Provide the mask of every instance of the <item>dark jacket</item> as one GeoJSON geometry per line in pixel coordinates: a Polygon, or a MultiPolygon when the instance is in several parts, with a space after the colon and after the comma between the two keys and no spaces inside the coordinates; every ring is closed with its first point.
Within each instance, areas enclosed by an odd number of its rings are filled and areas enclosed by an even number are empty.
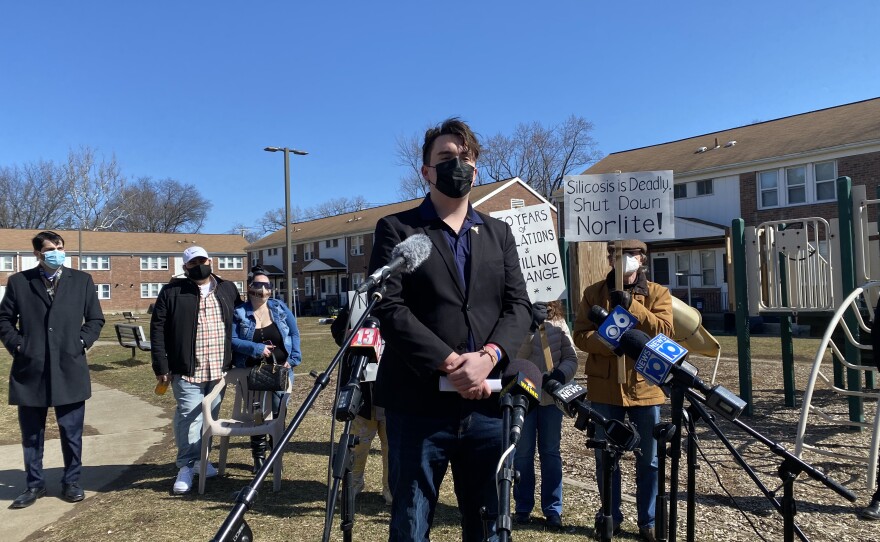
{"type": "Polygon", "coordinates": [[[104,318],[91,275],[65,267],[56,287],[54,300],[50,301],[38,267],[10,275],[0,309],[0,339],[13,357],[9,387],[9,404],[36,407],[65,405],[86,400],[91,396],[90,375],[85,352],[98,338],[104,323],[104,318]]]}
{"type": "MultiPolygon", "coordinates": [[[[487,343],[498,344],[508,356],[514,356],[527,333],[531,320],[531,311],[512,231],[506,223],[479,213],[484,223],[469,233],[471,245],[469,291],[465,292],[459,278],[454,258],[442,230],[442,221],[423,219],[418,207],[381,219],[377,224],[369,271],[373,271],[390,261],[393,248],[404,239],[419,233],[427,234],[433,244],[431,254],[421,266],[410,274],[394,274],[386,282],[386,294],[372,313],[379,318],[381,333],[386,342],[375,386],[376,405],[422,415],[459,414],[462,408],[498,409],[497,395],[478,401],[465,400],[457,392],[439,392],[440,365],[453,351],[462,354],[468,350],[468,328],[472,330],[477,350],[487,343]]],[[[488,377],[497,379],[507,362],[505,357],[488,377]]]]}
{"type": "MultiPolygon", "coordinates": [[[[150,323],[152,364],[155,375],[174,374],[192,376],[195,371],[195,344],[200,298],[200,290],[197,284],[187,278],[176,278],[162,288],[156,300],[150,323]]],[[[214,294],[220,303],[221,311],[225,329],[223,371],[227,371],[231,366],[233,357],[231,344],[233,313],[235,306],[241,302],[238,290],[234,284],[214,276],[217,284],[214,294]]]]}

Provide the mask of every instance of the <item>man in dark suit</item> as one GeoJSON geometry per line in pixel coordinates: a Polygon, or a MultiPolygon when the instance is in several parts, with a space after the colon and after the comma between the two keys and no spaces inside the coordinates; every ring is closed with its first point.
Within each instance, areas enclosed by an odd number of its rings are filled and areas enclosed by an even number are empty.
{"type": "Polygon", "coordinates": [[[9,388],[9,405],[17,405],[24,454],[27,489],[13,501],[11,508],[25,508],[46,494],[42,468],[45,426],[48,407],[54,407],[59,428],[64,466],[61,497],[70,502],[79,502],[85,497],[79,485],[85,405],[85,400],[91,396],[90,378],[85,351],[98,339],[104,319],[91,275],[62,266],[65,259],[63,238],[55,232],[45,231],[33,237],[32,244],[40,265],[10,276],[5,294],[0,305],[0,339],[13,357],[9,388]]]}
{"type": "Polygon", "coordinates": [[[390,261],[393,248],[409,236],[424,232],[430,239],[434,248],[426,261],[411,274],[393,276],[386,281],[386,294],[373,313],[381,322],[381,331],[386,344],[375,387],[377,405],[385,407],[389,448],[390,485],[393,497],[389,541],[428,541],[441,480],[451,462],[461,519],[463,542],[482,541],[484,525],[479,509],[484,506],[489,510],[485,527],[494,533],[497,502],[494,472],[501,453],[501,416],[498,398],[491,398],[487,378],[497,378],[508,361],[507,354],[516,352],[530,325],[531,311],[512,233],[508,225],[472,209],[468,196],[475,179],[480,146],[470,127],[454,118],[426,131],[421,172],[431,191],[418,207],[381,219],[377,225],[370,265],[371,272],[390,261]],[[440,378],[446,378],[456,392],[440,392],[440,378]]]}

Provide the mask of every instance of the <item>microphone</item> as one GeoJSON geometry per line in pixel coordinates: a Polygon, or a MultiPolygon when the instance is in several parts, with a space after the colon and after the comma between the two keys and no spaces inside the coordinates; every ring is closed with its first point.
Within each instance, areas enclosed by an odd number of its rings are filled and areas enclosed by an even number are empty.
{"type": "Polygon", "coordinates": [[[734,420],[741,414],[747,403],[722,385],[708,386],[697,376],[697,368],[685,360],[689,352],[673,340],[662,334],[652,338],[640,330],[632,329],[624,333],[619,345],[626,355],[636,360],[634,369],[653,385],[664,385],[675,383],[699,391],[705,398],[707,405],[728,420],[734,420]]]}
{"type": "Polygon", "coordinates": [[[364,381],[367,367],[370,363],[378,364],[381,352],[382,342],[378,319],[371,317],[367,317],[360,328],[352,336],[341,371],[340,380],[347,383],[340,388],[334,412],[335,419],[342,422],[353,420],[359,411],[363,403],[363,393],[360,387],[360,382],[364,381]]]}
{"type": "Polygon", "coordinates": [[[518,443],[524,422],[525,415],[540,403],[540,393],[535,383],[541,381],[542,374],[536,365],[527,360],[517,359],[511,359],[502,378],[503,387],[500,393],[501,406],[512,405],[513,411],[510,427],[510,442],[514,446],[518,443]]]}
{"type": "Polygon", "coordinates": [[[400,270],[406,273],[410,273],[420,266],[430,255],[432,248],[432,243],[426,234],[415,234],[397,244],[392,250],[391,256],[392,260],[386,265],[378,269],[367,278],[356,290],[357,294],[364,293],[385,281],[391,275],[400,270]]]}
{"type": "Polygon", "coordinates": [[[611,350],[616,354],[619,355],[620,340],[624,333],[633,328],[638,322],[637,318],[628,311],[619,305],[614,307],[610,313],[602,307],[597,305],[593,305],[588,315],[589,319],[598,326],[597,334],[601,341],[611,350]]]}
{"type": "Polygon", "coordinates": [[[605,432],[606,438],[610,443],[628,451],[635,449],[640,444],[640,437],[631,423],[606,418],[588,406],[584,398],[588,392],[585,388],[574,382],[565,384],[549,378],[544,381],[543,388],[553,399],[557,407],[569,417],[579,416],[575,426],[582,430],[586,428],[587,421],[591,420],[601,426],[605,432]]]}

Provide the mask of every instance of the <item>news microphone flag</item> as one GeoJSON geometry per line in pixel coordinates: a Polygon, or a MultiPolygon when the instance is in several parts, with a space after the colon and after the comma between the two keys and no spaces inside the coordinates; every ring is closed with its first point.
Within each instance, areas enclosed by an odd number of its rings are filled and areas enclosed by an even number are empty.
{"type": "Polygon", "coordinates": [[[667,382],[672,366],[683,360],[689,352],[673,340],[663,334],[659,334],[647,342],[636,360],[635,370],[649,382],[655,385],[660,385],[667,382]]]}
{"type": "Polygon", "coordinates": [[[613,351],[618,349],[620,345],[620,340],[624,333],[634,327],[638,322],[637,318],[624,308],[618,305],[613,309],[598,327],[598,334],[601,340],[613,351]]]}

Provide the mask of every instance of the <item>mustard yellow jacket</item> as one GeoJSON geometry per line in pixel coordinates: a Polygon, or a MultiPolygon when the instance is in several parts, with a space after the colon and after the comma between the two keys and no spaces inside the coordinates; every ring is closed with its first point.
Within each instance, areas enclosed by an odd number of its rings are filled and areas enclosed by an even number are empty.
{"type": "MultiPolygon", "coordinates": [[[[575,345],[589,355],[584,369],[587,375],[588,399],[593,402],[622,406],[645,406],[661,404],[666,400],[661,388],[650,384],[634,370],[635,361],[627,356],[625,360],[626,382],[618,383],[617,358],[600,339],[596,333],[597,327],[588,317],[591,307],[596,304],[610,311],[608,281],[604,280],[586,288],[579,306],[573,332],[575,345]]],[[[637,289],[633,293],[633,301],[629,310],[639,321],[637,328],[652,337],[660,333],[671,337],[673,333],[673,319],[671,294],[667,288],[647,280],[647,295],[637,289]]]]}

